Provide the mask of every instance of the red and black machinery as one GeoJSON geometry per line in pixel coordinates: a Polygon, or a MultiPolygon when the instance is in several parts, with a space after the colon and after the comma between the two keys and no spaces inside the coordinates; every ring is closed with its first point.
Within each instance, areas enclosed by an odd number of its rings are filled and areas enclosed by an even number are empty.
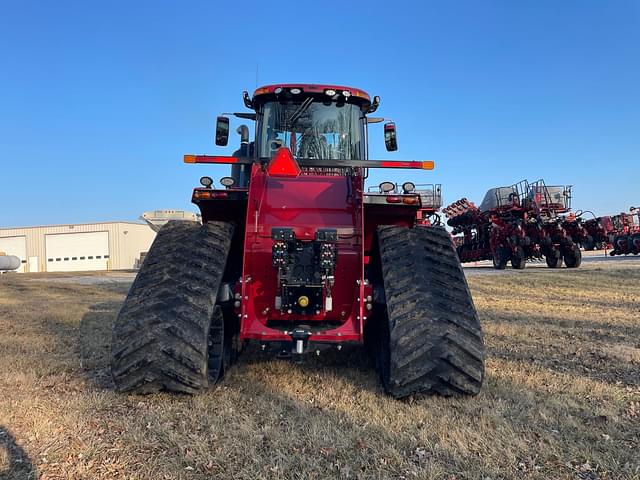
{"type": "Polygon", "coordinates": [[[510,186],[490,189],[479,207],[463,198],[442,210],[449,219],[447,223],[453,228],[453,235],[459,238],[456,242],[458,254],[462,263],[484,260],[492,260],[496,269],[504,269],[509,261],[513,268],[521,269],[525,267],[527,259],[540,259],[544,257],[549,267],[558,268],[564,260],[567,267],[578,267],[581,262],[581,253],[579,247],[563,227],[563,214],[570,210],[571,194],[571,186],[547,186],[542,179],[532,183],[525,180],[510,186]]]}
{"type": "MultiPolygon", "coordinates": [[[[250,142],[248,126],[239,126],[240,148],[231,156],[185,155],[186,164],[231,164],[231,176],[220,179],[223,189],[212,188],[213,180],[205,176],[191,198],[201,211],[203,225],[186,222],[169,222],[159,233],[135,281],[116,322],[112,344],[112,373],[116,386],[123,391],[148,392],[163,389],[191,393],[218,381],[244,345],[252,342],[283,357],[364,344],[375,357],[385,391],[398,398],[423,391],[448,394],[477,394],[482,381],[484,348],[478,318],[449,233],[437,224],[436,212],[440,204],[440,185],[419,188],[409,181],[400,187],[388,181],[371,193],[364,189],[369,168],[433,169],[432,161],[389,161],[368,159],[368,125],[382,120],[367,116],[377,110],[380,99],[355,88],[327,85],[281,84],[258,88],[252,97],[244,91],[244,105],[251,111],[229,115],[255,122],[255,139],[250,142]]],[[[216,145],[227,145],[230,128],[228,116],[217,117],[216,145]]],[[[385,145],[390,152],[397,149],[395,123],[384,124],[385,145]]]]}
{"type": "Polygon", "coordinates": [[[565,217],[562,226],[575,243],[579,243],[587,251],[611,248],[610,255],[640,254],[640,212],[636,207],[631,207],[630,212],[609,216],[596,217],[593,213],[585,211],[578,211],[575,215],[571,214],[565,217]],[[590,213],[594,218],[587,220],[582,219],[585,213],[590,213]]]}
{"type": "Polygon", "coordinates": [[[599,250],[605,248],[612,240],[610,237],[614,231],[614,226],[611,217],[606,216],[602,217],[596,217],[592,212],[579,210],[575,214],[571,213],[565,217],[562,226],[574,242],[582,246],[586,251],[599,250]],[[588,213],[594,217],[585,220],[584,215],[588,213]]]}
{"type": "Polygon", "coordinates": [[[610,234],[612,249],[610,253],[611,256],[632,254],[636,255],[640,253],[640,208],[634,207],[630,207],[630,213],[621,213],[610,218],[613,225],[613,233],[610,234]]]}

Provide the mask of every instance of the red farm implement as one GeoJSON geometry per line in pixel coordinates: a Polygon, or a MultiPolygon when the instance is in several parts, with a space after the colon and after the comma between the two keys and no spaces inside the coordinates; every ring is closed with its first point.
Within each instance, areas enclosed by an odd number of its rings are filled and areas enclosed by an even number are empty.
{"type": "Polygon", "coordinates": [[[610,242],[610,236],[613,231],[613,223],[610,217],[596,217],[592,212],[579,210],[575,214],[571,213],[565,217],[562,223],[562,227],[572,239],[576,243],[587,251],[598,250],[605,248],[610,242]],[[586,220],[584,215],[588,213],[594,217],[586,220]]]}
{"type": "MultiPolygon", "coordinates": [[[[383,182],[376,192],[364,190],[369,168],[433,169],[433,162],[368,160],[368,125],[382,120],[367,116],[376,110],[380,101],[357,89],[326,85],[284,84],[258,88],[252,97],[244,91],[244,104],[250,111],[230,115],[255,122],[255,138],[250,142],[248,126],[239,126],[240,148],[231,156],[185,155],[185,163],[231,164],[231,175],[220,180],[224,188],[214,189],[211,177],[201,177],[202,186],[193,190],[192,201],[200,208],[203,223],[171,222],[161,229],[123,305],[114,328],[111,363],[113,377],[118,390],[142,393],[166,390],[193,393],[219,381],[240,352],[250,343],[281,357],[299,358],[308,351],[319,355],[325,349],[341,350],[344,345],[365,345],[375,360],[385,391],[397,398],[417,393],[474,394],[480,390],[484,369],[484,345],[476,311],[449,233],[439,225],[440,185],[421,186],[383,182]]],[[[216,145],[228,145],[230,118],[221,116],[216,124],[216,145]]],[[[384,124],[386,149],[397,150],[395,123],[384,124]]]]}
{"type": "Polygon", "coordinates": [[[624,213],[611,217],[611,221],[613,225],[613,233],[610,235],[612,247],[610,254],[611,256],[632,254],[636,255],[640,253],[640,208],[631,207],[630,213],[624,213]]]}
{"type": "Polygon", "coordinates": [[[488,191],[479,207],[463,198],[442,210],[449,219],[447,223],[453,228],[453,234],[461,238],[457,242],[457,252],[462,263],[483,260],[492,260],[495,269],[504,269],[509,261],[515,269],[523,269],[528,259],[545,259],[549,267],[553,268],[561,266],[563,259],[567,267],[578,267],[582,261],[579,247],[566,232],[562,225],[563,219],[561,215],[570,211],[571,186],[547,186],[542,179],[532,183],[525,180],[510,186],[493,188],[488,191]]]}

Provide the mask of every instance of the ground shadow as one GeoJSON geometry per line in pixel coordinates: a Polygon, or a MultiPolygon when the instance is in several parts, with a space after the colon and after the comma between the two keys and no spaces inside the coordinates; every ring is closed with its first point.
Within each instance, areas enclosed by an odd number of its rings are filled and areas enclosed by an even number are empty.
{"type": "Polygon", "coordinates": [[[544,367],[562,373],[571,373],[578,376],[612,384],[622,383],[631,386],[640,386],[637,364],[629,352],[626,360],[620,356],[625,354],[625,349],[634,350],[635,340],[638,336],[638,327],[625,325],[617,325],[601,321],[577,317],[570,318],[550,317],[549,313],[506,314],[501,309],[483,308],[478,311],[490,329],[511,326],[521,330],[522,335],[517,338],[510,334],[502,334],[495,332],[487,335],[487,352],[489,357],[515,361],[544,367]],[[615,347],[619,347],[621,351],[616,354],[615,347]]]}
{"type": "Polygon", "coordinates": [[[112,330],[117,314],[122,304],[121,300],[96,304],[92,305],[87,313],[83,315],[79,326],[77,346],[76,351],[80,358],[82,369],[86,376],[98,387],[102,389],[112,390],[114,387],[110,372],[109,361],[112,330]]]}
{"type": "Polygon", "coordinates": [[[24,450],[18,445],[15,439],[4,426],[0,425],[0,452],[3,454],[1,458],[5,457],[7,459],[0,464],[0,480],[29,480],[38,478],[36,469],[24,450]]]}
{"type": "MultiPolygon", "coordinates": [[[[82,318],[77,334],[76,352],[79,357],[82,370],[88,379],[100,389],[113,390],[114,386],[110,371],[110,354],[112,329],[122,302],[112,301],[92,305],[82,318]]],[[[323,350],[319,357],[312,353],[304,355],[299,363],[288,359],[280,361],[290,362],[291,369],[300,370],[306,373],[329,372],[346,379],[361,388],[374,391],[380,390],[377,374],[374,370],[373,363],[362,346],[346,346],[339,351],[335,349],[323,350]]],[[[254,364],[274,361],[275,353],[260,351],[259,346],[250,344],[243,351],[237,360],[241,364],[254,364]]]]}

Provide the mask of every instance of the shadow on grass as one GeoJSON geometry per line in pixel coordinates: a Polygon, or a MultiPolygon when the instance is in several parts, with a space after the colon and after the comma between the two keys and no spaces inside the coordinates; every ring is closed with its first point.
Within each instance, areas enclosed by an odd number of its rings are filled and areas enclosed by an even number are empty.
{"type": "Polygon", "coordinates": [[[487,352],[490,357],[517,361],[526,364],[534,364],[556,371],[612,384],[622,383],[631,386],[640,385],[637,365],[631,357],[626,361],[612,351],[612,346],[633,349],[636,342],[640,337],[640,330],[636,327],[607,323],[605,319],[600,321],[580,318],[550,318],[549,314],[529,313],[525,316],[516,314],[507,317],[503,311],[485,308],[480,310],[481,317],[490,321],[485,322],[491,329],[496,326],[511,325],[522,330],[517,337],[493,333],[487,336],[487,352]]]}
{"type": "Polygon", "coordinates": [[[15,439],[6,428],[0,425],[0,452],[4,451],[6,462],[0,463],[0,480],[26,480],[35,479],[38,477],[36,469],[24,450],[18,445],[15,439]]]}
{"type": "Polygon", "coordinates": [[[102,389],[113,390],[114,387],[110,372],[110,348],[113,325],[122,303],[117,301],[96,304],[92,305],[87,313],[82,317],[79,328],[77,350],[81,363],[81,367],[90,380],[98,387],[102,389]]]}
{"type": "MultiPolygon", "coordinates": [[[[81,366],[87,377],[100,389],[113,390],[114,387],[110,372],[110,347],[113,326],[122,302],[106,302],[92,305],[89,311],[83,315],[79,327],[76,351],[80,359],[81,366]]],[[[378,390],[377,384],[370,381],[373,370],[372,362],[366,354],[364,348],[355,346],[347,346],[340,351],[334,350],[323,351],[321,355],[317,356],[311,353],[303,356],[303,360],[299,363],[289,360],[281,360],[290,363],[292,369],[299,369],[308,374],[330,370],[331,372],[349,379],[363,388],[378,390]]],[[[261,352],[257,345],[249,345],[241,354],[238,361],[242,363],[257,364],[274,361],[275,353],[261,352]]]]}
{"type": "MultiPolygon", "coordinates": [[[[219,387],[193,397],[164,394],[145,397],[136,407],[146,414],[142,419],[138,410],[120,410],[117,420],[125,431],[149,445],[163,444],[163,456],[154,468],[154,477],[182,478],[185,469],[192,469],[196,478],[401,478],[456,478],[549,478],[568,477],[574,472],[565,464],[582,458],[587,450],[584,441],[595,446],[588,451],[612,470],[627,461],[624,452],[610,453],[606,442],[598,442],[604,430],[596,406],[560,398],[550,398],[547,391],[534,389],[512,378],[489,378],[482,393],[476,398],[450,399],[423,397],[407,402],[393,402],[386,398],[363,348],[351,347],[308,356],[303,363],[285,362],[273,367],[274,357],[251,347],[245,351],[219,387]],[[492,459],[483,459],[487,446],[481,441],[494,433],[492,425],[503,433],[495,438],[490,450],[492,459]],[[329,394],[323,393],[324,387],[335,380],[349,384],[345,390],[335,389],[329,394]],[[443,445],[441,438],[450,435],[462,442],[463,448],[455,448],[455,440],[443,445]],[[288,385],[284,379],[294,371],[298,386],[288,385]],[[199,452],[189,461],[186,454],[191,448],[199,452]],[[560,428],[563,418],[572,418],[569,423],[560,428]],[[529,462],[538,462],[540,470],[535,470],[529,462]],[[358,390],[372,394],[359,397],[358,390]],[[530,468],[526,476],[518,469],[530,468]]],[[[93,305],[83,316],[79,327],[77,351],[87,376],[101,389],[113,389],[109,371],[110,334],[121,302],[107,302],[93,305]]],[[[142,459],[158,452],[142,449],[142,459]]],[[[500,345],[492,350],[491,356],[501,356],[500,345]]],[[[619,440],[631,443],[634,431],[619,440]]],[[[114,414],[110,405],[106,412],[114,414]]]]}

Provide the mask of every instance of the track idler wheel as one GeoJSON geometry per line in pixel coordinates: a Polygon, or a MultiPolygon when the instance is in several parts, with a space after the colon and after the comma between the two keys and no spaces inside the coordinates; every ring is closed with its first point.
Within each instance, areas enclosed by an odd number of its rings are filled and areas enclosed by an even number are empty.
{"type": "Polygon", "coordinates": [[[216,383],[222,377],[225,365],[225,348],[226,344],[225,340],[224,321],[221,307],[216,304],[212,317],[209,331],[208,350],[208,378],[211,383],[216,383]]]}

